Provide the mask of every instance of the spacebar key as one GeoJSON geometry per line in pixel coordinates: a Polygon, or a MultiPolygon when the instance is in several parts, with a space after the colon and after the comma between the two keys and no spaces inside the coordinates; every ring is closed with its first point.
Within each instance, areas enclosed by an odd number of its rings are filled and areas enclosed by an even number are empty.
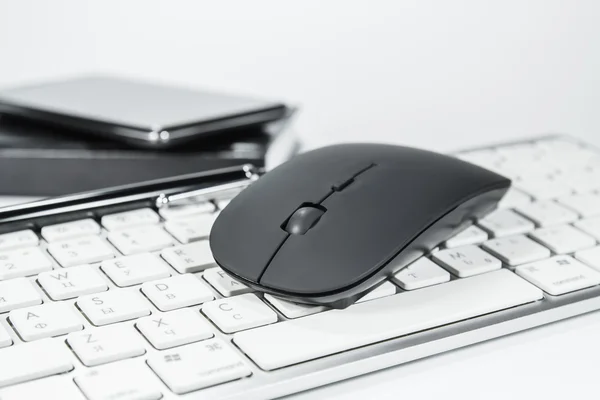
{"type": "Polygon", "coordinates": [[[234,343],[242,350],[263,370],[272,370],[409,334],[437,327],[542,299],[542,291],[509,271],[504,269],[443,284],[357,304],[343,310],[334,310],[239,333],[234,336],[234,343]]]}

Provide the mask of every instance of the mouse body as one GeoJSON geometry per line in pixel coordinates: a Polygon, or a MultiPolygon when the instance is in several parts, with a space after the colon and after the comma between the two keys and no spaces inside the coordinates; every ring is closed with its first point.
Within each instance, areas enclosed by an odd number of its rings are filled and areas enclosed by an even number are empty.
{"type": "Polygon", "coordinates": [[[324,305],[335,308],[345,308],[394,274],[434,248],[457,232],[495,208],[510,186],[510,180],[493,172],[452,157],[419,149],[381,144],[341,144],[322,148],[301,154],[266,174],[235,197],[216,219],[210,234],[210,246],[216,262],[230,276],[257,290],[298,303],[324,305]]]}

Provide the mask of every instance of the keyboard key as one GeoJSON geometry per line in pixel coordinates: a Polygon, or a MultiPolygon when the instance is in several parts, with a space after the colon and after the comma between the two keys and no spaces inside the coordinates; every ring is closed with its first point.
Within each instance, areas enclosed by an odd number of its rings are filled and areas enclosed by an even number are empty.
{"type": "Polygon", "coordinates": [[[104,228],[110,231],[113,231],[148,225],[154,225],[159,223],[160,219],[159,215],[149,208],[140,209],[102,216],[101,223],[104,228]]]}
{"type": "Polygon", "coordinates": [[[574,255],[578,260],[599,271],[600,271],[600,246],[598,246],[593,248],[579,251],[574,255]]]}
{"type": "Polygon", "coordinates": [[[569,256],[556,256],[546,260],[520,266],[515,269],[516,273],[529,281],[551,295],[560,295],[578,290],[600,284],[600,273],[586,266],[569,256]]]}
{"type": "Polygon", "coordinates": [[[13,342],[12,339],[6,330],[0,324],[0,348],[11,346],[13,342]]]}
{"type": "Polygon", "coordinates": [[[181,274],[201,271],[209,267],[215,266],[215,262],[210,249],[209,241],[202,241],[194,243],[165,249],[161,252],[161,256],[174,268],[181,274]]]}
{"type": "Polygon", "coordinates": [[[10,321],[21,338],[26,341],[31,341],[44,338],[56,336],[84,329],[83,328],[82,319],[71,304],[63,303],[49,303],[11,311],[9,314],[10,321]]]}
{"type": "Polygon", "coordinates": [[[144,283],[142,286],[142,291],[152,302],[156,307],[162,311],[168,311],[200,304],[214,299],[213,295],[205,284],[201,282],[198,278],[190,274],[185,274],[157,281],[144,283]]]}
{"type": "Polygon", "coordinates": [[[250,292],[250,288],[226,274],[220,267],[206,269],[203,274],[204,279],[224,297],[229,297],[250,292]]]}
{"type": "Polygon", "coordinates": [[[443,250],[433,254],[434,260],[442,265],[451,272],[459,277],[466,277],[488,272],[502,268],[502,262],[476,246],[470,245],[452,249],[443,250]]]}
{"type": "Polygon", "coordinates": [[[147,302],[139,292],[131,290],[113,290],[100,294],[84,296],[78,299],[77,305],[92,324],[99,326],[123,321],[145,316],[150,314],[149,304],[147,302]]]}
{"type": "Polygon", "coordinates": [[[30,248],[26,248],[2,252],[0,252],[0,280],[6,280],[14,278],[35,275],[52,269],[52,263],[49,257],[40,249],[36,247],[32,247],[30,248]]]}
{"type": "Polygon", "coordinates": [[[103,261],[101,268],[117,286],[123,287],[130,286],[153,280],[170,277],[172,271],[160,258],[153,254],[146,253],[136,255],[116,258],[111,260],[103,261]]]}
{"type": "Polygon", "coordinates": [[[151,316],[140,319],[136,324],[137,328],[155,348],[161,350],[191,343],[210,338],[214,336],[209,323],[196,311],[188,308],[151,316]]]}
{"type": "Polygon", "coordinates": [[[104,239],[96,236],[91,236],[85,238],[68,240],[59,242],[50,243],[48,246],[49,253],[64,267],[69,267],[77,265],[93,263],[112,258],[116,255],[113,250],[104,239]]]}
{"type": "Polygon", "coordinates": [[[280,299],[269,294],[265,294],[264,296],[267,301],[287,318],[293,319],[310,315],[324,311],[328,308],[322,306],[299,304],[280,299]]]}
{"type": "Polygon", "coordinates": [[[0,399],[5,400],[21,400],[47,398],[46,395],[51,394],[51,399],[62,400],[86,400],[84,396],[74,383],[71,378],[64,376],[55,376],[51,377],[8,387],[0,390],[0,399]]]}
{"type": "Polygon", "coordinates": [[[181,394],[249,376],[252,372],[244,363],[241,358],[230,346],[220,339],[211,339],[206,341],[185,346],[170,351],[153,354],[148,359],[148,364],[173,392],[181,394]]]}
{"type": "Polygon", "coordinates": [[[217,209],[222,210],[231,202],[232,198],[227,198],[229,199],[220,199],[216,200],[217,209]]]}
{"type": "Polygon", "coordinates": [[[159,226],[145,226],[143,227],[133,228],[109,233],[107,238],[119,251],[125,255],[130,255],[139,253],[157,251],[172,245],[175,242],[173,238],[159,226]]]}
{"type": "Polygon", "coordinates": [[[563,204],[564,206],[568,207],[578,213],[581,217],[586,218],[600,215],[600,195],[594,194],[579,194],[581,195],[576,195],[565,197],[558,199],[559,203],[563,204]]]}
{"type": "Polygon", "coordinates": [[[484,248],[492,253],[506,263],[512,266],[537,261],[551,256],[550,250],[528,238],[524,236],[514,236],[510,237],[494,239],[484,243],[484,248]]]}
{"type": "Polygon", "coordinates": [[[47,339],[22,345],[5,348],[0,350],[0,387],[11,385],[31,380],[45,377],[70,371],[73,367],[70,350],[64,344],[64,342],[56,340],[47,339]]]}
{"type": "Polygon", "coordinates": [[[391,279],[404,290],[412,290],[443,283],[450,281],[450,273],[443,269],[426,257],[422,257],[397,273],[391,279]]]}
{"type": "Polygon", "coordinates": [[[179,241],[185,244],[201,240],[208,238],[213,224],[218,214],[209,214],[198,217],[188,218],[182,220],[170,220],[165,223],[165,229],[179,241]]]}
{"type": "Polygon", "coordinates": [[[107,284],[96,269],[88,265],[54,270],[39,274],[38,278],[38,282],[53,300],[63,300],[77,297],[88,294],[96,293],[108,290],[107,284]]]}
{"type": "Polygon", "coordinates": [[[127,360],[95,368],[86,372],[82,375],[76,377],[75,382],[84,393],[88,400],[157,400],[162,398],[159,383],[156,377],[144,363],[137,360],[127,360]]]}
{"type": "Polygon", "coordinates": [[[218,327],[225,333],[231,333],[260,326],[277,322],[277,314],[261,301],[253,294],[244,294],[226,299],[221,299],[206,303],[202,307],[202,312],[218,327]]]}
{"type": "Polygon", "coordinates": [[[543,297],[542,291],[504,268],[493,272],[430,287],[353,305],[343,310],[333,310],[299,319],[287,321],[238,333],[234,337],[234,343],[264,370],[272,370],[402,336],[509,308],[538,300],[543,297]]]}
{"type": "Polygon", "coordinates": [[[58,224],[43,227],[41,230],[42,237],[48,242],[52,242],[92,235],[99,235],[101,231],[100,226],[93,220],[88,218],[81,220],[58,224]]]}
{"type": "Polygon", "coordinates": [[[600,241],[600,217],[596,217],[594,218],[586,219],[575,222],[574,225],[578,228],[582,230],[592,236],[597,240],[600,241]]]}
{"type": "Polygon", "coordinates": [[[538,201],[526,205],[520,206],[515,210],[534,222],[539,226],[544,227],[552,225],[562,224],[572,222],[578,219],[578,215],[574,212],[564,207],[563,207],[552,201],[538,201]]]}
{"type": "Polygon", "coordinates": [[[532,201],[531,197],[519,190],[511,187],[508,191],[498,204],[498,208],[513,208],[530,203],[532,201]]]}
{"type": "Polygon", "coordinates": [[[21,231],[13,232],[0,235],[0,251],[9,250],[26,247],[36,247],[39,243],[39,239],[33,231],[29,230],[23,230],[21,231]]]}
{"type": "Polygon", "coordinates": [[[390,281],[386,281],[362,297],[355,302],[358,303],[368,301],[396,294],[396,288],[390,281]]]}
{"type": "Polygon", "coordinates": [[[498,210],[479,220],[478,225],[486,230],[496,237],[501,237],[530,232],[535,229],[534,223],[519,215],[510,210],[498,210]]]}
{"type": "Polygon", "coordinates": [[[139,356],[145,354],[144,342],[141,336],[137,333],[133,327],[126,325],[114,325],[105,327],[88,329],[68,336],[67,342],[84,365],[89,366],[94,366],[133,357],[139,356]]]}
{"type": "Polygon", "coordinates": [[[569,225],[560,225],[545,228],[541,228],[531,233],[530,236],[557,254],[571,253],[576,251],[594,246],[596,242],[594,238],[569,225]]]}
{"type": "Polygon", "coordinates": [[[188,205],[166,207],[159,209],[159,214],[167,221],[179,219],[188,219],[188,218],[200,215],[213,213],[215,210],[215,206],[213,203],[206,201],[188,205]]]}
{"type": "Polygon", "coordinates": [[[450,248],[481,243],[488,239],[488,235],[485,231],[480,228],[473,225],[466,228],[466,229],[449,239],[444,243],[445,247],[450,248]]]}
{"type": "Polygon", "coordinates": [[[568,183],[550,178],[545,179],[541,176],[534,176],[521,180],[515,181],[514,184],[517,188],[539,200],[545,200],[557,198],[570,195],[573,191],[568,183]]]}
{"type": "Polygon", "coordinates": [[[28,279],[24,278],[16,278],[4,282],[0,282],[0,313],[9,311],[20,308],[41,304],[42,300],[41,296],[28,279]]]}

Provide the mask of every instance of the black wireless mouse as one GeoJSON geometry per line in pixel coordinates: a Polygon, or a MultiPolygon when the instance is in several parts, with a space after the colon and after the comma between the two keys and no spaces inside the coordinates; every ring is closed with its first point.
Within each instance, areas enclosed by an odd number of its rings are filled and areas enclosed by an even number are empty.
{"type": "Polygon", "coordinates": [[[210,234],[210,244],[215,261],[229,275],[251,287],[294,302],[344,308],[353,303],[370,290],[468,225],[472,219],[482,217],[494,208],[510,186],[510,180],[493,172],[449,156],[411,148],[378,144],[342,144],[323,148],[301,154],[267,173],[233,199],[217,218],[210,234]]]}

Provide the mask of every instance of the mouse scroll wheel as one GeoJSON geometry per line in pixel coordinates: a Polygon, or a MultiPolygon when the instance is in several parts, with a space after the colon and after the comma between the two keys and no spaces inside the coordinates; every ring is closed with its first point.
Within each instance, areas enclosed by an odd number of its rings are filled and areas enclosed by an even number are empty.
{"type": "Polygon", "coordinates": [[[287,232],[294,235],[303,235],[310,229],[315,226],[326,210],[324,207],[311,205],[307,205],[301,207],[294,212],[285,224],[284,229],[287,232]]]}

